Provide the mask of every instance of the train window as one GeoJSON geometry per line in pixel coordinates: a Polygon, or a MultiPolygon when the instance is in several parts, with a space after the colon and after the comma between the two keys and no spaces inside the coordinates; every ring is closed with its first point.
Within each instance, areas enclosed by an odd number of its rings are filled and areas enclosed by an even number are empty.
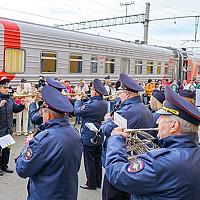
{"type": "Polygon", "coordinates": [[[106,57],[105,60],[105,73],[114,73],[115,61],[115,59],[110,57],[106,57]]]}
{"type": "Polygon", "coordinates": [[[153,61],[147,61],[147,74],[153,74],[153,61]]]}
{"type": "Polygon", "coordinates": [[[81,73],[82,71],[82,55],[75,54],[71,54],[70,57],[70,73],[81,73]]]}
{"type": "Polygon", "coordinates": [[[10,73],[23,73],[25,70],[25,51],[20,49],[11,49],[7,48],[6,50],[5,48],[5,72],[10,73]]]}
{"type": "Polygon", "coordinates": [[[142,60],[135,60],[135,72],[134,70],[135,74],[142,74],[142,60]]]}
{"type": "Polygon", "coordinates": [[[120,69],[121,73],[130,73],[130,59],[124,58],[121,59],[121,64],[120,69]]]}
{"type": "Polygon", "coordinates": [[[157,74],[161,74],[161,62],[158,62],[157,65],[157,74]]]}
{"type": "Polygon", "coordinates": [[[55,73],[56,71],[56,66],[57,56],[55,52],[41,52],[41,72],[50,73],[55,73]]]}
{"type": "Polygon", "coordinates": [[[165,63],[165,65],[164,74],[168,74],[168,63],[165,63]]]}
{"type": "Polygon", "coordinates": [[[92,56],[91,58],[90,71],[92,73],[97,73],[98,62],[97,57],[98,56],[92,56]]]}

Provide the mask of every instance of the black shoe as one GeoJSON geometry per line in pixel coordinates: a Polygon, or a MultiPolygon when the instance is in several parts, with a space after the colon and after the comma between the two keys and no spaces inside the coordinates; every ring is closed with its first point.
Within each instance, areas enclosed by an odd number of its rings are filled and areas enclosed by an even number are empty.
{"type": "Polygon", "coordinates": [[[0,168],[0,176],[3,176],[3,172],[0,168]]]}
{"type": "Polygon", "coordinates": [[[13,173],[13,170],[11,170],[7,168],[2,168],[2,172],[3,171],[7,173],[13,173]]]}
{"type": "Polygon", "coordinates": [[[98,189],[101,189],[101,186],[97,186],[98,189]]]}
{"type": "Polygon", "coordinates": [[[81,188],[85,189],[94,190],[98,190],[96,188],[92,188],[86,185],[86,184],[84,185],[80,185],[81,188]]]}

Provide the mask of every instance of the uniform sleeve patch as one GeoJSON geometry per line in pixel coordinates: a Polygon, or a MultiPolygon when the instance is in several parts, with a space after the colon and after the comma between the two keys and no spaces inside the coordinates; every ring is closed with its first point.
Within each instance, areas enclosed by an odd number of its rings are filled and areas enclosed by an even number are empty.
{"type": "Polygon", "coordinates": [[[131,173],[135,173],[140,171],[143,170],[144,166],[144,162],[140,159],[136,159],[132,162],[130,162],[132,163],[128,166],[127,171],[131,173]]]}
{"type": "Polygon", "coordinates": [[[31,148],[30,147],[28,148],[27,149],[24,155],[24,159],[26,160],[30,160],[33,156],[33,152],[31,148]]]}

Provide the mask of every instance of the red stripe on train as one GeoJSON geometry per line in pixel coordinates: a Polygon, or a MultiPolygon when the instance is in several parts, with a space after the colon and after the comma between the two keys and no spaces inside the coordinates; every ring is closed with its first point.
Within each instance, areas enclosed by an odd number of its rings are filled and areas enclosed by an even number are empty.
{"type": "MultiPolygon", "coordinates": [[[[3,64],[4,66],[5,64],[5,49],[8,48],[20,48],[21,44],[20,43],[20,30],[17,24],[13,22],[2,19],[0,19],[0,24],[2,24],[4,28],[3,32],[4,36],[4,50],[3,55],[4,61],[3,59],[3,64]]],[[[4,71],[5,67],[3,66],[3,70],[0,73],[0,77],[5,76],[12,80],[15,76],[15,74],[9,74],[4,71]]]]}

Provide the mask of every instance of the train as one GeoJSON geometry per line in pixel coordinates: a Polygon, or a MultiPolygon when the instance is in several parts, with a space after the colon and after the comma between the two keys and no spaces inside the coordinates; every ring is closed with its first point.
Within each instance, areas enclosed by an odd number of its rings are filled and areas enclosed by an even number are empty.
{"type": "Polygon", "coordinates": [[[127,73],[134,79],[141,81],[164,79],[174,79],[183,80],[200,79],[200,55],[188,53],[185,49],[180,49],[140,44],[136,44],[133,42],[120,40],[120,39],[106,37],[75,31],[71,31],[59,28],[4,18],[0,18],[0,77],[5,76],[9,77],[13,81],[10,83],[17,84],[24,77],[30,81],[35,82],[41,74],[45,77],[55,77],[65,79],[69,79],[74,84],[83,78],[87,83],[95,78],[102,79],[109,74],[112,80],[118,80],[120,73],[127,73]]]}

